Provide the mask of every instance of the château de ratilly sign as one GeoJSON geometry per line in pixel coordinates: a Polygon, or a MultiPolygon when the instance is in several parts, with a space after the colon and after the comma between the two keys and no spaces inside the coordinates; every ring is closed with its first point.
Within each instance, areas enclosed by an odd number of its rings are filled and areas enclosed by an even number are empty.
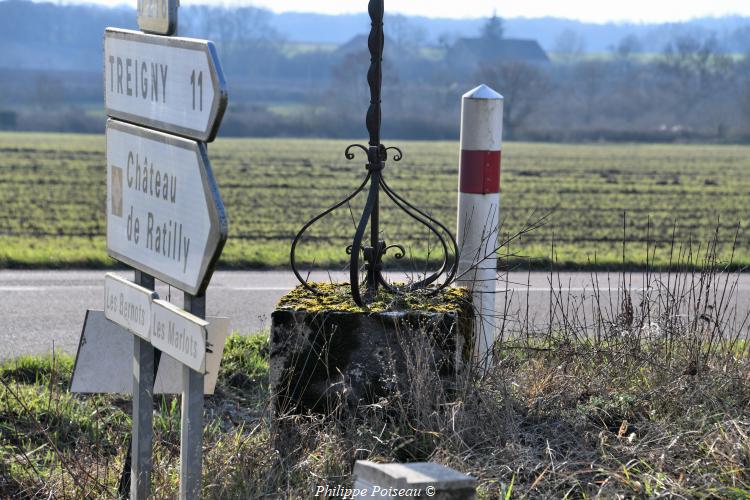
{"type": "Polygon", "coordinates": [[[207,156],[204,144],[114,120],[108,120],[106,129],[107,173],[107,248],[111,256],[191,294],[203,293],[210,278],[210,274],[227,238],[227,220],[223,204],[207,156]]]}

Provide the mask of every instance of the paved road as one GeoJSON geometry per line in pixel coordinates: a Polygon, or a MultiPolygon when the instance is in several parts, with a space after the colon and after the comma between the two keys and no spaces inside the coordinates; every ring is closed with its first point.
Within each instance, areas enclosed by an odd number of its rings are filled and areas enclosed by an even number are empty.
{"type": "MultiPolygon", "coordinates": [[[[86,309],[103,309],[103,271],[0,271],[0,360],[23,354],[45,352],[54,347],[75,353],[86,309]]],[[[294,275],[286,271],[258,272],[215,272],[207,294],[207,310],[209,315],[231,317],[231,328],[242,333],[254,332],[269,327],[271,313],[278,299],[297,284],[294,275]]],[[[554,295],[552,313],[558,320],[563,311],[589,319],[595,303],[592,282],[598,280],[601,293],[599,299],[602,308],[616,307],[619,299],[616,291],[608,292],[609,287],[615,290],[622,276],[616,274],[562,273],[553,275],[554,295]]],[[[497,305],[511,318],[525,318],[527,309],[530,322],[539,325],[548,323],[550,312],[550,275],[546,273],[511,273],[498,292],[497,305]]],[[[750,274],[738,276],[734,300],[741,314],[745,314],[750,307],[750,274]]],[[[629,274],[627,278],[635,294],[642,293],[646,277],[640,274],[629,274]]],[[[181,292],[159,285],[158,290],[162,298],[168,297],[171,291],[175,303],[181,305],[181,292]]],[[[313,278],[324,280],[345,278],[340,274],[323,273],[313,278]]],[[[120,272],[122,276],[132,279],[132,273],[120,272]]]]}

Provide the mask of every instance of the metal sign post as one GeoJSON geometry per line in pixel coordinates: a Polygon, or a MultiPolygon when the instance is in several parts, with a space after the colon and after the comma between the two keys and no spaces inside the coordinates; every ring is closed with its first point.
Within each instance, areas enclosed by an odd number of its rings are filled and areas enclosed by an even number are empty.
{"type": "MultiPolygon", "coordinates": [[[[181,415],[180,475],[180,487],[179,498],[184,500],[199,498],[202,472],[203,399],[204,376],[203,372],[196,371],[183,364],[182,374],[183,384],[181,415]]],[[[197,296],[184,293],[184,309],[199,318],[205,318],[206,306],[205,294],[197,296]]]]}
{"type": "MultiPolygon", "coordinates": [[[[214,140],[227,105],[226,85],[215,48],[211,41],[163,36],[176,32],[178,0],[138,0],[138,27],[155,35],[107,27],[104,42],[104,77],[105,109],[109,118],[106,129],[107,185],[107,249],[110,256],[135,268],[135,284],[109,273],[105,279],[105,311],[87,315],[74,368],[72,389],[81,392],[100,392],[100,388],[132,391],[132,432],[130,452],[130,498],[145,499],[151,495],[153,431],[153,396],[156,390],[174,392],[178,377],[157,376],[165,371],[181,371],[182,414],[181,418],[180,499],[200,498],[202,470],[203,400],[204,390],[213,391],[227,328],[225,319],[210,325],[206,320],[205,292],[229,232],[226,214],[207,156],[206,143],[214,140]],[[131,333],[132,351],[132,384],[122,380],[120,373],[110,374],[114,367],[98,358],[125,354],[121,340],[131,333]],[[155,278],[184,291],[183,309],[159,299],[155,291],[155,278]],[[212,371],[206,387],[205,373],[209,363],[212,371]],[[159,370],[166,363],[171,370],[159,370]]],[[[126,495],[128,476],[124,473],[119,490],[121,495],[126,495]]]]}
{"type": "MultiPolygon", "coordinates": [[[[133,379],[132,424],[131,475],[131,499],[145,499],[149,497],[153,464],[152,459],[153,437],[153,395],[156,370],[155,365],[155,350],[149,342],[137,335],[133,335],[133,379]]],[[[135,282],[139,285],[151,290],[155,290],[155,282],[154,278],[136,269],[135,276],[135,282]]]]}

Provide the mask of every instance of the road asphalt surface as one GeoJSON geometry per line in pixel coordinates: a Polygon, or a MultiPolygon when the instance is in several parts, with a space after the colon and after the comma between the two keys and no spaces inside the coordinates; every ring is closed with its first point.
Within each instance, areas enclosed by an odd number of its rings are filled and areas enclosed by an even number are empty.
{"type": "MultiPolygon", "coordinates": [[[[87,309],[103,309],[103,283],[105,271],[5,271],[0,272],[0,359],[13,358],[23,354],[44,353],[53,348],[75,353],[87,309]]],[[[623,278],[622,274],[593,273],[567,273],[524,272],[509,274],[498,286],[497,306],[510,320],[508,325],[531,324],[538,326],[549,323],[550,309],[557,320],[564,309],[569,314],[577,314],[589,322],[595,307],[613,311],[621,299],[617,287],[623,278]],[[598,303],[593,297],[596,281],[600,291],[598,303]],[[555,291],[551,292],[550,281],[555,291]],[[550,308],[551,300],[555,307],[550,308]]],[[[213,316],[225,316],[231,318],[231,330],[245,334],[269,329],[272,312],[278,300],[298,283],[289,271],[223,271],[215,273],[207,292],[207,314],[213,316]]],[[[731,275],[729,285],[737,284],[732,299],[741,317],[750,309],[750,274],[731,275]]],[[[630,273],[625,276],[635,296],[643,292],[647,277],[640,273],[630,273]]],[[[161,297],[182,306],[182,292],[159,284],[156,289],[161,297]]],[[[343,281],[346,277],[340,273],[316,273],[312,278],[325,281],[343,281]]],[[[119,271],[119,275],[132,280],[133,272],[119,271]]]]}

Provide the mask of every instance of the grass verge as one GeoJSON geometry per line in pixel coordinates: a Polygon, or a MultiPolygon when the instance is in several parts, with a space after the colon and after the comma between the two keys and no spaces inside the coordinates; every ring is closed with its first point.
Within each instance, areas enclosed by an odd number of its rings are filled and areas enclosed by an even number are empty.
{"type": "MultiPolygon", "coordinates": [[[[553,320],[547,328],[503,329],[490,371],[480,377],[460,377],[449,391],[435,374],[417,365],[411,366],[409,391],[337,416],[285,415],[296,431],[295,449],[282,455],[274,449],[275,436],[268,413],[268,335],[232,336],[227,344],[215,396],[206,398],[204,446],[203,495],[207,498],[310,498],[320,485],[350,485],[354,460],[399,461],[432,460],[479,477],[479,498],[570,498],[681,497],[748,498],[750,494],[750,347],[747,317],[738,317],[729,306],[733,287],[730,274],[706,272],[694,275],[655,276],[640,296],[625,287],[617,290],[619,301],[592,321],[580,318],[575,301],[591,299],[551,297],[553,320]]],[[[0,366],[0,498],[115,498],[130,425],[128,397],[72,395],[66,391],[73,360],[65,355],[20,358],[0,366]]],[[[179,398],[155,398],[154,497],[173,498],[178,491],[179,447],[179,398]]]]}

